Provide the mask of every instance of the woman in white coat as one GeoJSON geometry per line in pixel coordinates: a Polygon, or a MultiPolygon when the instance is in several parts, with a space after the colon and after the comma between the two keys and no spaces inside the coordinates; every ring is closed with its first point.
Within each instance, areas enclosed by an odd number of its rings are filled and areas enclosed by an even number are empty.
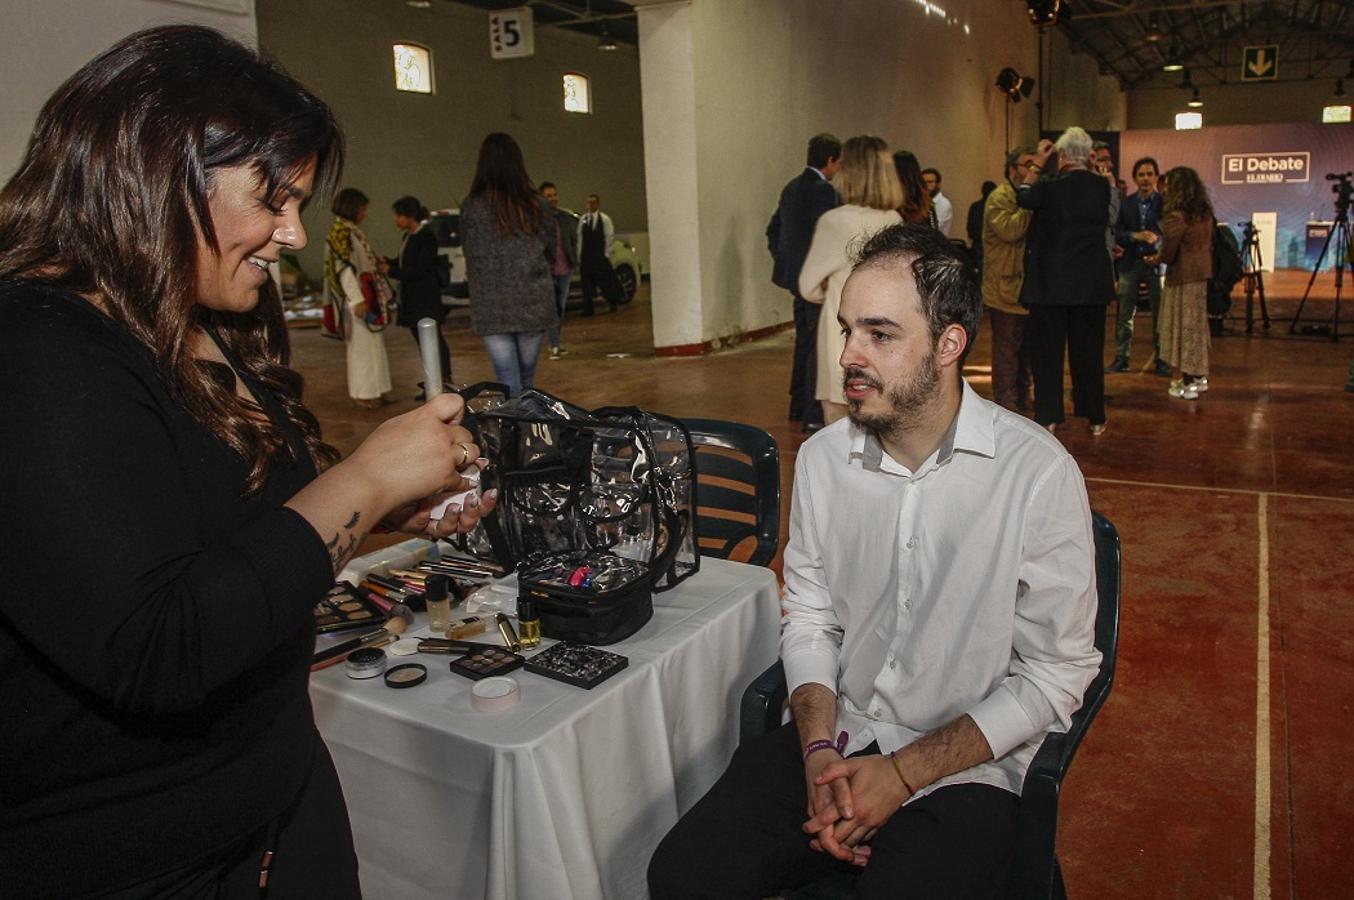
{"type": "Polygon", "coordinates": [[[842,290],[854,263],[855,250],[877,231],[902,221],[897,209],[903,203],[903,191],[886,143],[882,138],[867,135],[848,138],[843,147],[841,167],[834,179],[842,205],[825,213],[818,219],[810,248],[801,271],[799,286],[805,300],[821,304],[817,343],[817,397],[822,403],[825,423],[829,424],[847,415],[847,409],[839,360],[844,348],[844,341],[837,320],[842,290]]]}
{"type": "Polygon", "coordinates": [[[391,298],[390,286],[379,270],[379,260],[358,225],[366,218],[369,200],[362,192],[354,188],[344,188],[335,197],[332,208],[336,218],[326,241],[325,284],[328,300],[340,309],[339,318],[341,333],[346,345],[348,393],[358,407],[379,408],[385,401],[382,396],[392,388],[387,355],[382,328],[387,324],[388,304],[391,298]],[[369,302],[362,286],[365,276],[373,296],[369,302]]]}

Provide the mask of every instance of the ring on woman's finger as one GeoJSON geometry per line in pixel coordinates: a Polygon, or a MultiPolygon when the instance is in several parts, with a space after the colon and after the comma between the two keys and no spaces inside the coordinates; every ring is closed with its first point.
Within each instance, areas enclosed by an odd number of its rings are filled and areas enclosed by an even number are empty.
{"type": "Polygon", "coordinates": [[[463,468],[470,462],[472,455],[470,446],[463,442],[457,443],[462,453],[462,460],[458,463],[456,467],[458,470],[463,468]]]}

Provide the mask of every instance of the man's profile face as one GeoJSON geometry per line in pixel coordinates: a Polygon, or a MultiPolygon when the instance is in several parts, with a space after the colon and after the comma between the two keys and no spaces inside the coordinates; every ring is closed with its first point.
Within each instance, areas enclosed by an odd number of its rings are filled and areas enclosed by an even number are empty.
{"type": "Polygon", "coordinates": [[[553,186],[549,186],[544,189],[542,193],[550,208],[558,208],[559,202],[559,198],[557,188],[553,186]]]}
{"type": "Polygon", "coordinates": [[[1015,165],[1007,175],[1013,182],[1017,182],[1021,181],[1029,170],[1028,168],[1034,157],[1033,153],[1020,154],[1015,165]]]}
{"type": "Polygon", "coordinates": [[[589,213],[596,213],[600,207],[599,199],[597,195],[588,195],[586,203],[586,208],[589,213]]]}
{"type": "Polygon", "coordinates": [[[939,377],[935,349],[908,262],[880,262],[853,271],[843,290],[838,319],[847,343],[839,360],[843,371],[843,386],[852,422],[880,434],[895,434],[914,426],[921,412],[938,392],[939,377]]]}
{"type": "Polygon", "coordinates": [[[839,157],[831,157],[821,171],[823,175],[826,179],[831,180],[840,169],[841,163],[839,157]]]}
{"type": "Polygon", "coordinates": [[[1108,148],[1101,148],[1094,151],[1094,158],[1096,170],[1102,174],[1107,174],[1113,172],[1113,164],[1110,152],[1108,148]]]}
{"type": "Polygon", "coordinates": [[[1134,180],[1138,188],[1141,192],[1148,193],[1156,189],[1158,182],[1158,174],[1154,166],[1150,163],[1142,163],[1134,169],[1134,180]]]}
{"type": "Polygon", "coordinates": [[[933,197],[939,192],[940,184],[940,178],[934,173],[928,172],[924,172],[922,176],[925,187],[929,195],[933,197]]]}

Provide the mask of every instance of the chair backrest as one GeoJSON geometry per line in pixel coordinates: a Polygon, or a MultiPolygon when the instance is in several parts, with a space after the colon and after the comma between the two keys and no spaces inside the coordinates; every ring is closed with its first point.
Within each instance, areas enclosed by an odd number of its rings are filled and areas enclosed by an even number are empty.
{"type": "Polygon", "coordinates": [[[778,449],[774,439],[763,430],[744,424],[728,421],[692,418],[681,420],[690,432],[695,454],[697,516],[696,531],[701,554],[709,556],[736,560],[764,566],[770,563],[778,551],[780,512],[780,478],[778,449]]]}

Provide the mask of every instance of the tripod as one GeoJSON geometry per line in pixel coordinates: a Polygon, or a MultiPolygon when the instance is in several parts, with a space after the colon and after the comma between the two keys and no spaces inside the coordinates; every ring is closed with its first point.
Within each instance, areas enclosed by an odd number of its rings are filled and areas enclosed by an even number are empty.
{"type": "Polygon", "coordinates": [[[1266,333],[1271,325],[1265,298],[1261,255],[1259,240],[1259,231],[1250,221],[1240,223],[1243,230],[1243,238],[1241,250],[1246,307],[1245,314],[1247,335],[1254,332],[1254,299],[1258,293],[1263,326],[1266,333]]]}
{"type": "Polygon", "coordinates": [[[1298,324],[1318,273],[1333,241],[1338,249],[1335,270],[1335,305],[1330,325],[1306,326],[1304,333],[1330,333],[1332,341],[1338,341],[1341,309],[1341,299],[1344,268],[1348,264],[1354,278],[1354,261],[1350,261],[1351,243],[1348,200],[1341,197],[1336,201],[1336,219],[1331,228],[1313,269],[1311,277],[1290,326],[1290,334],[1298,333],[1298,324]]]}

